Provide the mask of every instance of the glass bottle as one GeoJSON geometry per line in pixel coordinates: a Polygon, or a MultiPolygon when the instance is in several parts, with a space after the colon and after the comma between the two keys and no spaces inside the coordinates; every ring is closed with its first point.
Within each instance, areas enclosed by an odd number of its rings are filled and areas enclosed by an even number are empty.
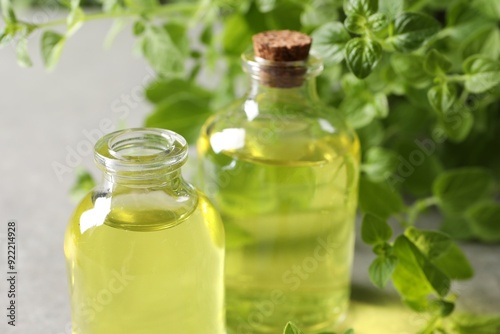
{"type": "Polygon", "coordinates": [[[140,334],[163,333],[190,334],[196,333],[213,334],[225,334],[223,295],[224,232],[219,215],[204,195],[195,189],[182,178],[181,169],[187,158],[187,147],[185,139],[174,132],[158,129],[129,129],[108,134],[99,140],[95,147],[95,161],[103,173],[102,182],[82,200],[72,217],[66,232],[64,248],[67,261],[72,311],[73,334],[140,334]]]}
{"type": "MultiPolygon", "coordinates": [[[[307,332],[328,329],[341,320],[348,306],[354,241],[354,225],[357,196],[360,148],[355,132],[344,122],[339,113],[324,106],[316,93],[315,78],[323,69],[321,60],[308,54],[307,48],[304,60],[267,60],[251,52],[243,55],[243,65],[251,80],[251,88],[245,96],[209,119],[203,127],[197,146],[201,161],[201,185],[206,194],[211,198],[221,214],[226,233],[226,260],[225,273],[227,323],[229,334],[280,333],[287,321],[294,321],[307,332]]],[[[285,46],[272,47],[257,45],[253,49],[269,50],[279,55],[293,54],[297,32],[267,32],[271,35],[270,41],[285,40],[285,46]]],[[[262,43],[262,35],[254,37],[254,44],[262,43]]]]}

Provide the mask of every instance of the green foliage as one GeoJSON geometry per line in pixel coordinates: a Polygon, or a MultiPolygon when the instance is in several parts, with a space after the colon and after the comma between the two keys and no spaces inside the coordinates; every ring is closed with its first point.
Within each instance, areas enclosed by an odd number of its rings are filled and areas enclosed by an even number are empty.
{"type": "Polygon", "coordinates": [[[41,45],[42,51],[42,55],[44,62],[45,66],[49,69],[53,69],[58,61],[62,51],[65,42],[65,38],[61,34],[51,31],[45,31],[42,37],[41,45]]]}
{"type": "Polygon", "coordinates": [[[390,41],[395,49],[401,52],[409,52],[420,48],[427,38],[431,37],[439,31],[440,27],[438,21],[431,17],[420,13],[404,13],[395,18],[393,32],[390,41]]]}
{"type": "Polygon", "coordinates": [[[385,220],[371,214],[368,214],[364,216],[362,223],[361,235],[364,242],[371,245],[383,244],[388,241],[392,236],[392,230],[385,220]]]}
{"type": "Polygon", "coordinates": [[[362,177],[360,181],[359,200],[359,204],[362,211],[366,213],[370,213],[385,219],[392,215],[403,211],[403,201],[400,194],[392,189],[391,189],[389,185],[385,183],[375,182],[371,181],[365,177],[362,177]]]}
{"type": "MultiPolygon", "coordinates": [[[[472,278],[473,269],[453,238],[500,242],[499,192],[500,155],[496,154],[500,135],[500,6],[496,0],[452,0],[443,4],[431,1],[385,0],[233,0],[165,2],[153,0],[100,0],[101,12],[87,12],[82,9],[83,1],[64,1],[69,13],[67,19],[38,24],[19,20],[9,0],[0,0],[2,15],[5,25],[0,32],[0,47],[16,42],[19,65],[32,66],[26,41],[36,31],[41,31],[42,57],[47,68],[54,68],[65,43],[85,22],[98,19],[112,19],[116,22],[107,43],[128,23],[137,38],[140,51],[159,76],[144,93],[154,107],[145,122],[147,126],[165,127],[180,133],[192,143],[205,119],[237,96],[243,74],[240,64],[240,54],[250,48],[252,34],[271,29],[296,29],[313,35],[313,52],[323,58],[327,69],[318,81],[318,89],[324,101],[344,115],[360,136],[363,158],[358,205],[363,213],[362,239],[373,247],[376,258],[368,269],[371,281],[378,287],[385,287],[390,280],[406,304],[416,311],[431,313],[431,320],[424,333],[498,333],[498,318],[458,316],[453,315],[455,296],[450,286],[452,281],[472,278]],[[443,217],[442,232],[418,229],[418,217],[430,207],[438,208],[443,217]],[[207,89],[198,85],[200,73],[216,78],[215,88],[207,89]],[[393,235],[392,223],[403,225],[404,233],[393,235]],[[416,197],[413,203],[406,205],[402,197],[409,194],[416,197]],[[56,25],[65,26],[65,33],[51,30],[56,25]]],[[[79,183],[84,189],[91,186],[88,176],[80,176],[79,183]]],[[[302,333],[295,325],[288,324],[284,333],[302,333]]]]}

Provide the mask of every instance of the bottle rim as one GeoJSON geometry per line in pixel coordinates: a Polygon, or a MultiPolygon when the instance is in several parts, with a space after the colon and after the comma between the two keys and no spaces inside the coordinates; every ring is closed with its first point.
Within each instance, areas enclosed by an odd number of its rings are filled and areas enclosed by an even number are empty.
{"type": "Polygon", "coordinates": [[[106,135],[99,139],[94,148],[94,156],[97,166],[105,172],[109,174],[120,174],[120,176],[135,178],[147,178],[152,174],[167,173],[178,169],[186,162],[188,154],[188,146],[186,140],[180,135],[170,130],[155,128],[132,128],[113,132],[106,135]]]}

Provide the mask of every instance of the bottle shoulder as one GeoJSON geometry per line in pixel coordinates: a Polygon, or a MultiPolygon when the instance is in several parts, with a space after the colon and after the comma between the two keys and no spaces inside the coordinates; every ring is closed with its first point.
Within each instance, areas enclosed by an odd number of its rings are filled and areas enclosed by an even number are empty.
{"type": "Polygon", "coordinates": [[[198,152],[203,156],[207,151],[222,152],[233,152],[237,154],[255,156],[265,154],[268,159],[284,159],[288,160],[303,159],[322,159],[323,152],[328,151],[330,155],[349,155],[359,163],[360,155],[359,141],[355,131],[344,120],[339,112],[320,103],[303,106],[288,106],[279,110],[269,110],[260,104],[251,105],[257,101],[247,100],[239,101],[220,111],[207,120],[201,131],[201,135],[198,144],[198,152]]]}
{"type": "Polygon", "coordinates": [[[217,219],[217,213],[205,195],[188,185],[188,191],[176,192],[163,189],[140,189],[126,190],[122,189],[108,190],[97,187],[85,196],[76,207],[70,221],[68,228],[82,234],[86,231],[103,226],[111,227],[125,230],[146,232],[171,228],[184,222],[195,216],[199,219],[209,218],[216,224],[220,223],[220,218],[217,219]]]}

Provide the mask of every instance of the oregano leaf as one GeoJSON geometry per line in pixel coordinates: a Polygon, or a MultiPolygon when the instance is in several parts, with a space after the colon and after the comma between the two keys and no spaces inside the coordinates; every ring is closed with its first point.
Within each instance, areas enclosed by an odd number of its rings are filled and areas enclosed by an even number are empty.
{"type": "Polygon", "coordinates": [[[290,322],[288,322],[284,330],[283,334],[305,334],[304,332],[297,327],[294,323],[290,322]]]}
{"type": "Polygon", "coordinates": [[[347,30],[355,34],[363,34],[366,30],[367,20],[364,16],[356,14],[353,14],[348,16],[344,22],[344,25],[347,30]]]}
{"type": "Polygon", "coordinates": [[[386,221],[372,214],[367,214],[363,217],[361,231],[362,240],[366,243],[372,245],[385,243],[391,238],[392,234],[392,230],[386,221]]]}
{"type": "Polygon", "coordinates": [[[397,257],[391,255],[387,256],[381,256],[376,258],[371,264],[369,268],[369,275],[370,279],[374,285],[381,289],[383,289],[387,284],[393,273],[398,261],[397,257]]]}
{"type": "Polygon", "coordinates": [[[175,45],[166,28],[158,26],[148,26],[145,30],[139,42],[144,56],[155,71],[164,76],[177,76],[183,74],[184,70],[184,58],[179,48],[175,45]]]}
{"type": "Polygon", "coordinates": [[[424,68],[429,74],[437,76],[437,75],[441,75],[447,73],[451,69],[452,65],[451,61],[442,54],[435,49],[432,49],[426,56],[424,64],[424,68]]]}
{"type": "Polygon", "coordinates": [[[18,42],[16,49],[16,53],[18,64],[22,67],[31,67],[32,65],[32,61],[29,55],[28,50],[28,42],[26,38],[21,38],[18,42]]]}
{"type": "Polygon", "coordinates": [[[368,38],[355,38],[346,43],[345,54],[347,64],[352,73],[361,79],[368,77],[381,59],[382,55],[382,47],[378,42],[368,38]]]}
{"type": "Polygon", "coordinates": [[[444,172],[440,174],[433,184],[433,194],[438,200],[441,207],[448,212],[456,214],[464,212],[475,203],[489,197],[494,186],[494,180],[489,171],[482,168],[462,168],[444,172]]]}
{"type": "Polygon", "coordinates": [[[421,13],[403,13],[395,19],[394,26],[394,33],[389,39],[395,49],[401,52],[409,52],[417,49],[421,47],[425,40],[437,33],[440,29],[440,25],[438,21],[432,17],[421,13]]]}
{"type": "Polygon", "coordinates": [[[482,240],[490,242],[496,242],[500,241],[500,204],[498,203],[482,202],[484,203],[479,203],[470,208],[467,214],[471,224],[471,228],[474,234],[482,240]]]}
{"type": "Polygon", "coordinates": [[[355,14],[363,16],[367,18],[373,14],[377,13],[378,9],[378,0],[344,0],[344,11],[347,16],[355,14]]]}
{"type": "Polygon", "coordinates": [[[46,68],[50,70],[54,68],[59,58],[63,48],[65,41],[65,37],[57,32],[51,31],[45,31],[42,37],[41,41],[42,53],[42,57],[46,68]]]}
{"type": "Polygon", "coordinates": [[[444,83],[435,86],[431,88],[428,92],[428,98],[430,103],[434,110],[441,114],[445,114],[454,104],[457,98],[457,91],[455,85],[450,83],[444,83]]]}
{"type": "Polygon", "coordinates": [[[480,55],[477,55],[470,57],[465,61],[463,65],[466,76],[465,87],[470,93],[482,93],[487,91],[498,85],[500,82],[500,62],[485,57],[480,55]]]}
{"type": "Polygon", "coordinates": [[[351,38],[348,32],[340,22],[331,22],[321,26],[312,33],[313,43],[312,47],[313,51],[322,56],[326,64],[333,64],[340,63],[344,58],[343,52],[346,44],[351,38]]]}

